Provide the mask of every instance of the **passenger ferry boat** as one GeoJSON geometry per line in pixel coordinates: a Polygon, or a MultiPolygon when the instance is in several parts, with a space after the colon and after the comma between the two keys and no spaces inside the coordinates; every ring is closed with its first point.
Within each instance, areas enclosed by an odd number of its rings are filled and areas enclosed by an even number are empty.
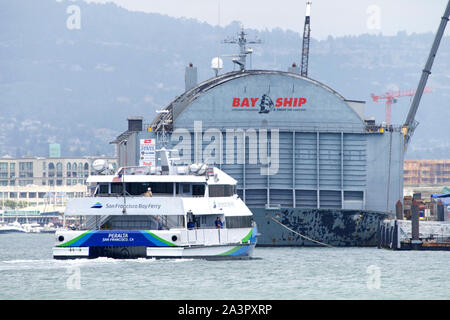
{"type": "Polygon", "coordinates": [[[67,203],[65,218],[75,216],[78,223],[76,230],[62,229],[55,233],[56,241],[53,251],[53,258],[60,259],[109,257],[116,258],[172,258],[245,259],[251,257],[257,240],[257,228],[251,212],[236,193],[237,181],[219,169],[205,164],[175,165],[176,159],[171,157],[175,150],[163,149],[156,151],[162,165],[153,166],[121,167],[116,174],[91,175],[87,180],[91,194],[89,197],[73,199],[67,203]]]}

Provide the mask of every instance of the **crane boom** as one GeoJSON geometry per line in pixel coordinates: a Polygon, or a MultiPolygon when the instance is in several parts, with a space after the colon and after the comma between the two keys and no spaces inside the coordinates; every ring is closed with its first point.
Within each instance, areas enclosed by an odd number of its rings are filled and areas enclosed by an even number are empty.
{"type": "Polygon", "coordinates": [[[443,15],[432,46],[426,63],[424,68],[416,91],[403,127],[405,130],[405,138],[404,145],[406,149],[410,139],[418,123],[415,120],[415,116],[429,76],[431,73],[431,69],[434,59],[436,55],[450,15],[450,0],[449,0],[445,11],[443,15]]]}
{"type": "Polygon", "coordinates": [[[302,51],[301,70],[301,74],[303,77],[307,77],[308,73],[308,64],[309,54],[310,32],[310,14],[311,2],[307,0],[306,7],[305,21],[303,37],[302,51]]]}

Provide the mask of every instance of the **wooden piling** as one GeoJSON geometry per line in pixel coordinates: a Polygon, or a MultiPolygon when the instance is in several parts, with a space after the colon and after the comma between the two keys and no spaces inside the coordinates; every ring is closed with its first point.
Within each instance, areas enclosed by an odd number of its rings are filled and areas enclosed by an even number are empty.
{"type": "Polygon", "coordinates": [[[411,229],[412,237],[411,241],[414,248],[419,242],[420,244],[419,237],[419,205],[417,201],[413,200],[411,208],[411,229]]]}
{"type": "Polygon", "coordinates": [[[445,220],[444,215],[444,206],[441,200],[439,200],[437,204],[437,221],[443,221],[445,220]]]}
{"type": "Polygon", "coordinates": [[[401,201],[399,199],[396,204],[396,219],[401,220],[403,220],[403,206],[401,201]]]}

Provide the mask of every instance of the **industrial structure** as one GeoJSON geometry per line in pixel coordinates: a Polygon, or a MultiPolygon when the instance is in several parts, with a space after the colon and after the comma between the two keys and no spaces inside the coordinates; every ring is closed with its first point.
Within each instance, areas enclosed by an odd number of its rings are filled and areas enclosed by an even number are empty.
{"type": "MultiPolygon", "coordinates": [[[[383,95],[379,95],[371,94],[372,99],[374,102],[378,102],[381,100],[386,100],[385,105],[385,110],[386,124],[388,125],[392,124],[392,104],[397,103],[398,98],[407,96],[412,97],[415,95],[416,90],[402,90],[400,91],[395,91],[387,92],[383,95]]],[[[423,93],[427,93],[432,92],[431,88],[425,88],[423,93]]]]}
{"type": "MultiPolygon", "coordinates": [[[[403,160],[407,144],[417,124],[414,118],[426,81],[423,75],[404,126],[379,124],[364,117],[365,102],[347,99],[325,84],[302,75],[301,69],[294,64],[288,72],[273,70],[249,70],[246,66],[245,32],[241,32],[239,59],[232,60],[240,66],[240,71],[225,73],[198,84],[196,68],[192,66],[186,68],[186,91],[165,106],[149,125],[144,125],[143,118],[129,118],[127,130],[113,141],[117,146],[119,166],[142,165],[160,165],[154,150],[164,147],[178,150],[180,163],[208,163],[217,166],[237,180],[238,194],[252,211],[260,232],[259,245],[317,245],[311,239],[337,246],[376,246],[376,233],[381,221],[395,212],[395,204],[403,198],[403,160]]],[[[432,63],[429,58],[424,73],[429,72],[432,63]]]]}
{"type": "Polygon", "coordinates": [[[301,63],[301,74],[304,78],[308,76],[308,65],[309,55],[310,33],[310,24],[311,2],[307,0],[306,7],[305,20],[303,36],[302,50],[301,63]]]}

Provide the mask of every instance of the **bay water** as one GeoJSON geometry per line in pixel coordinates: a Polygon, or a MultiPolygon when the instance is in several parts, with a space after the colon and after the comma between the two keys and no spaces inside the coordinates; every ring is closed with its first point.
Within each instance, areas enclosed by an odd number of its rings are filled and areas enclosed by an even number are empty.
{"type": "Polygon", "coordinates": [[[345,299],[450,299],[450,251],[395,251],[374,248],[278,247],[255,247],[255,259],[247,260],[212,261],[192,259],[141,259],[117,260],[108,258],[65,260],[61,261],[52,259],[52,249],[54,242],[54,234],[0,234],[0,300],[17,299],[140,299],[151,300],[155,299],[188,300],[194,299],[219,300],[251,299],[260,300],[345,299]]]}

